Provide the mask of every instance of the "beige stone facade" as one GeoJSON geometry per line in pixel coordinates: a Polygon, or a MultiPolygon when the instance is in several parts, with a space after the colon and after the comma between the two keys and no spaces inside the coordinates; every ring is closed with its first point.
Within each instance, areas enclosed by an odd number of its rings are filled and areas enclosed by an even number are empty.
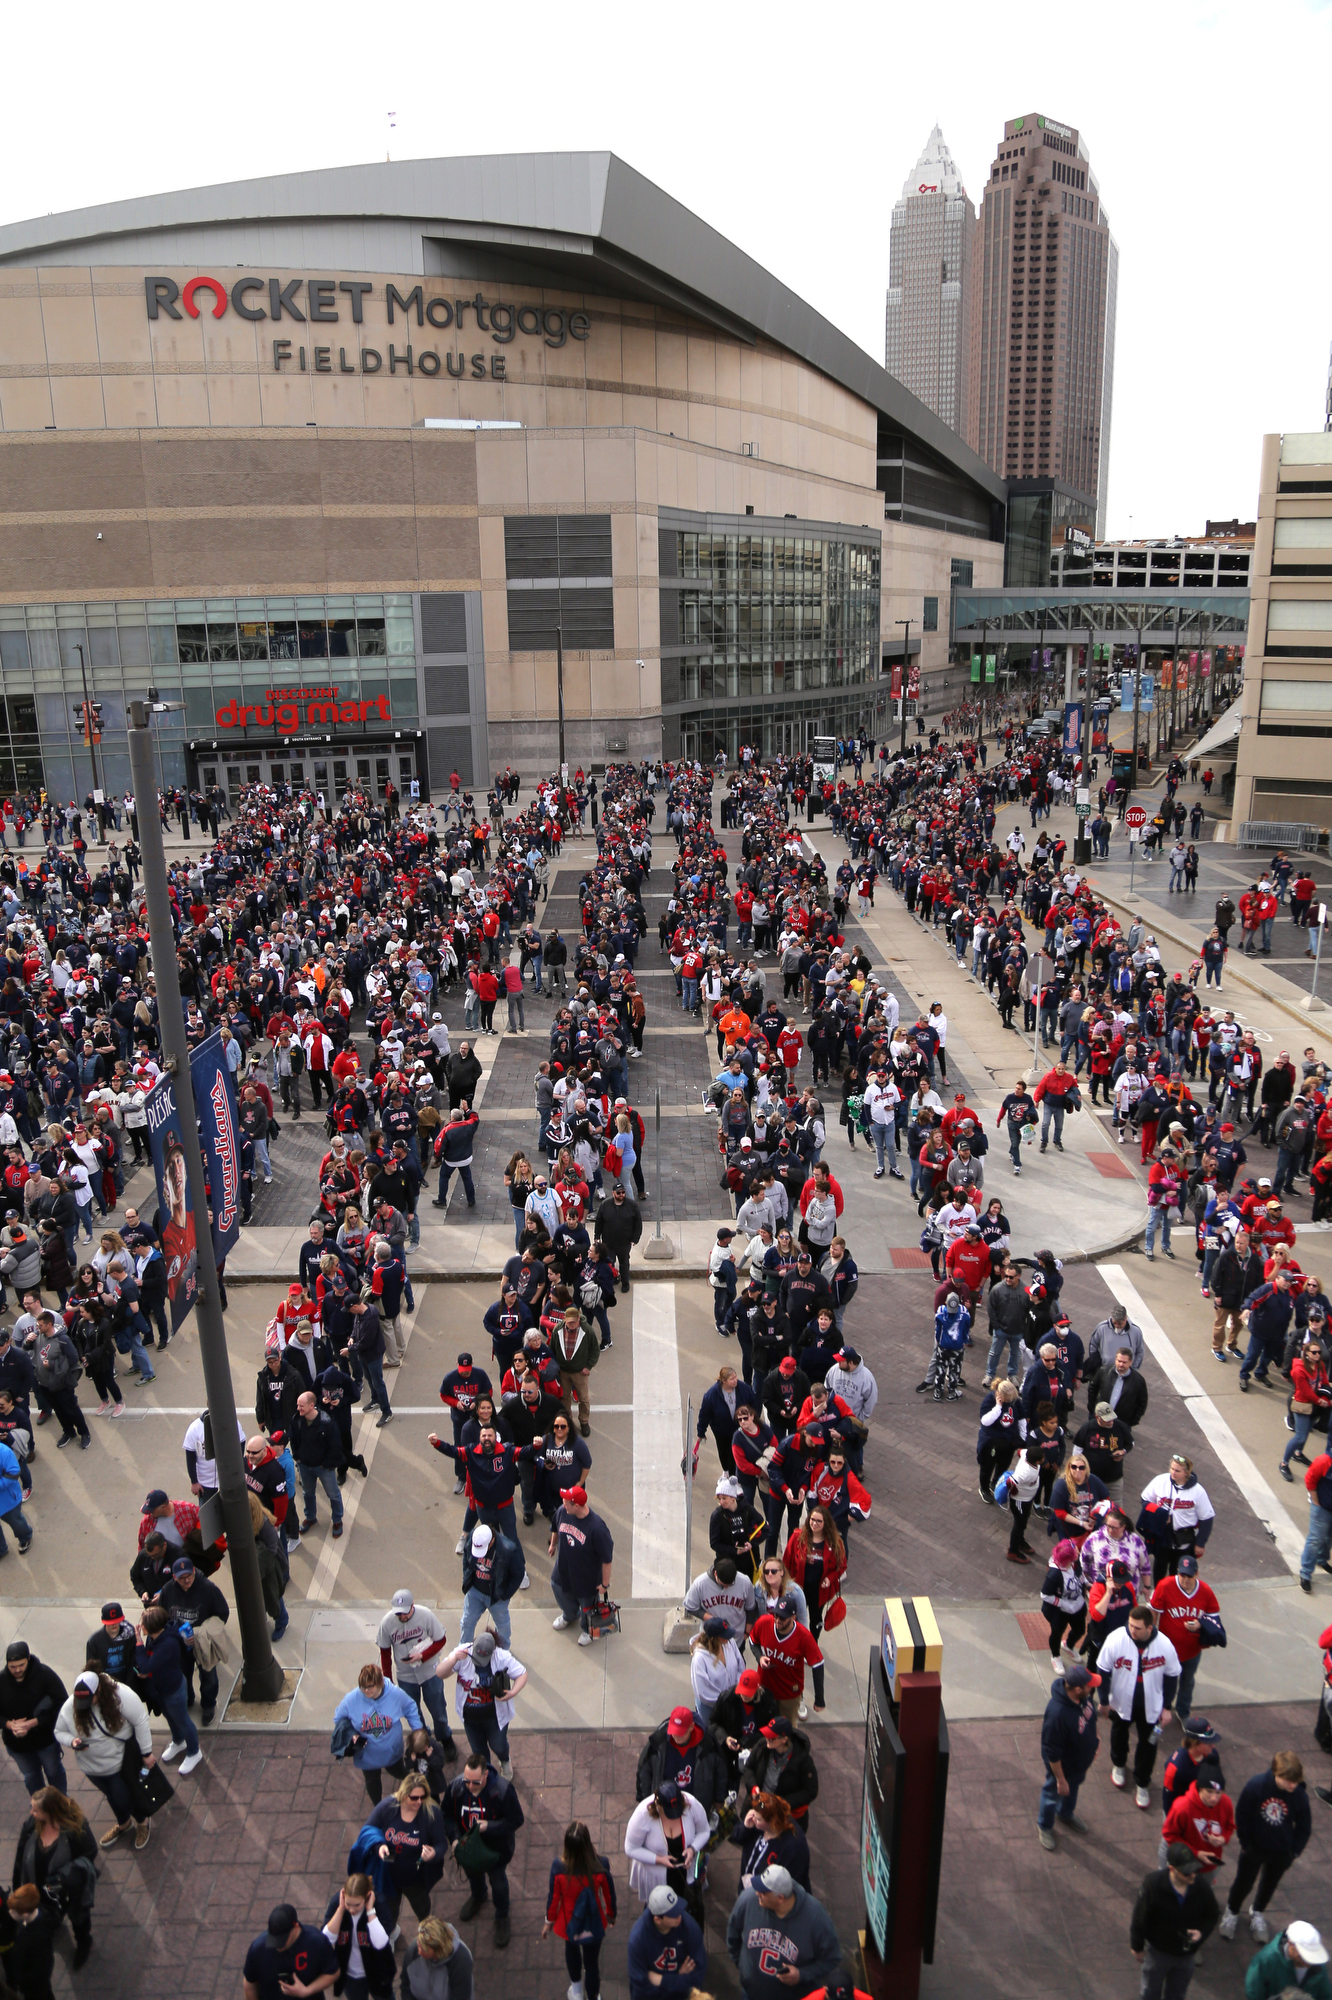
{"type": "Polygon", "coordinates": [[[1329,741],[1332,737],[1332,433],[1273,434],[1263,439],[1256,541],[1250,575],[1250,609],[1232,825],[1248,821],[1297,822],[1325,828],[1332,825],[1332,779],[1328,773],[1329,741]]]}
{"type": "MultiPolygon", "coordinates": [[[[1002,544],[884,519],[879,410],[803,357],[660,303],[473,277],[214,266],[65,264],[0,265],[0,606],[328,595],[360,593],[472,593],[479,605],[479,640],[468,652],[483,677],[484,721],[473,762],[545,762],[553,751],[557,705],[555,652],[510,643],[514,574],[506,556],[506,520],[609,516],[613,643],[587,652],[566,641],[563,699],[579,758],[670,753],[663,717],[659,527],[663,509],[780,537],[869,532],[882,538],[882,641],[900,646],[899,618],[912,618],[912,650],[928,672],[947,663],[951,560],[972,560],[977,584],[1000,581],[1002,544]]],[[[874,687],[821,705],[811,691],[825,682],[787,670],[786,688],[803,690],[783,711],[801,730],[883,718],[874,687]]],[[[451,715],[450,761],[465,722],[451,715]]],[[[429,684],[423,678],[420,721],[430,721],[429,684]]]]}

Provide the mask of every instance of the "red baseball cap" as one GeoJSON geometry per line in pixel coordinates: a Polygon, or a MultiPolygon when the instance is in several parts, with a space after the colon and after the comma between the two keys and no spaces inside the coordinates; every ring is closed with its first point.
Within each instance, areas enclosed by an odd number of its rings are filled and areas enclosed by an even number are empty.
{"type": "Polygon", "coordinates": [[[760,1686],[759,1674],[754,1670],[750,1669],[743,1672],[739,1677],[736,1684],[737,1691],[744,1701],[751,1701],[757,1696],[760,1686]]]}
{"type": "Polygon", "coordinates": [[[681,1705],[672,1710],[668,1719],[668,1731],[672,1733],[692,1730],[694,1722],[694,1716],[691,1710],[681,1705]]]}
{"type": "Polygon", "coordinates": [[[569,1489],[562,1489],[560,1496],[563,1501],[572,1503],[577,1506],[587,1505],[587,1496],[585,1488],[579,1484],[569,1489]]]}
{"type": "Polygon", "coordinates": [[[792,1375],[796,1372],[797,1364],[794,1358],[788,1355],[784,1357],[780,1363],[778,1372],[788,1376],[792,1375]]]}

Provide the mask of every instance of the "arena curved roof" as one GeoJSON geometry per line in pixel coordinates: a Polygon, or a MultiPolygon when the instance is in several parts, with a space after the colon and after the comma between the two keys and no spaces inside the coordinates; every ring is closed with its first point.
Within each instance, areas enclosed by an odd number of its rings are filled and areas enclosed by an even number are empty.
{"type": "Polygon", "coordinates": [[[551,283],[593,294],[643,297],[694,315],[751,342],[761,336],[799,356],[870,405],[992,500],[1004,500],[1004,482],[942,422],[846,335],[725,237],[611,152],[482,156],[364,164],[185,189],[0,226],[0,266],[234,264],[473,275],[509,279],[545,273],[551,283]]]}

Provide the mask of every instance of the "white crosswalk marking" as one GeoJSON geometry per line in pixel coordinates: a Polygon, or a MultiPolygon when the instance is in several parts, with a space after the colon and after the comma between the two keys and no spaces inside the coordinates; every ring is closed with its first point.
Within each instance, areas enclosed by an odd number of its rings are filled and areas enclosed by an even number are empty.
{"type": "Polygon", "coordinates": [[[634,1516],[632,1570],[632,1597],[661,1598],[683,1592],[686,1586],[684,1544],[685,1510],[683,1477],[680,1471],[682,1419],[674,1284],[635,1284],[633,1295],[633,1432],[634,1516]]]}

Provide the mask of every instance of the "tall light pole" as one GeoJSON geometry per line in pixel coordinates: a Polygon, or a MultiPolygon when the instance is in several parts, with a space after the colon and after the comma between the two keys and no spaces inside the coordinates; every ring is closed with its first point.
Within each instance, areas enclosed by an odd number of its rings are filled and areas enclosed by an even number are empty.
{"type": "Polygon", "coordinates": [[[558,758],[562,781],[566,760],[563,663],[562,634],[562,624],[557,622],[556,628],[557,648],[557,691],[558,713],[558,758]]]}
{"type": "Polygon", "coordinates": [[[903,658],[901,673],[901,691],[900,714],[901,719],[900,742],[900,754],[904,755],[906,749],[907,727],[906,704],[909,667],[909,635],[911,618],[893,621],[904,629],[903,658]]]}
{"type": "Polygon", "coordinates": [[[198,1281],[196,1320],[208,1408],[212,1426],[219,1495],[234,1587],[243,1654],[241,1693],[244,1700],[273,1701],[282,1693],[283,1670],[273,1656],[268,1621],[263,1600],[221,1303],[190,1069],[190,1052],[181,997],[147,703],[135,699],[127,704],[130,765],[140,831],[141,862],[165,1067],[172,1076],[196,1230],[198,1281]]]}

